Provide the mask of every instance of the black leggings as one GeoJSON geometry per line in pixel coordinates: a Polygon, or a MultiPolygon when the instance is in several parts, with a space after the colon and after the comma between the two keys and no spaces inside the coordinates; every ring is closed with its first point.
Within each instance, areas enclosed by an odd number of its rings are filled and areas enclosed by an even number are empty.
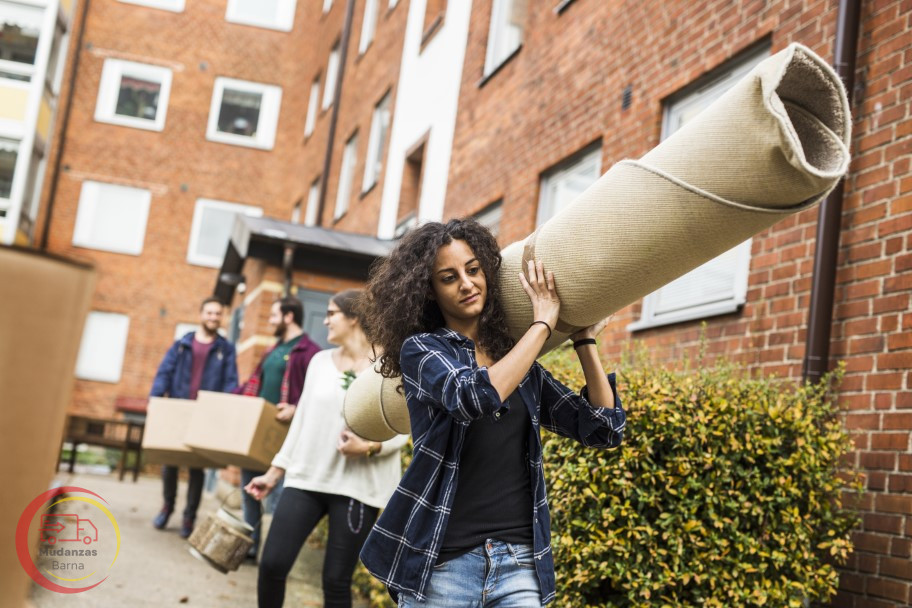
{"type": "Polygon", "coordinates": [[[329,515],[329,530],[322,575],[325,608],[351,607],[351,581],[361,548],[380,510],[345,496],[320,493],[285,487],[277,505],[260,561],[257,592],[259,608],[280,608],[283,604],[287,577],[305,541],[324,515],[329,515]]]}

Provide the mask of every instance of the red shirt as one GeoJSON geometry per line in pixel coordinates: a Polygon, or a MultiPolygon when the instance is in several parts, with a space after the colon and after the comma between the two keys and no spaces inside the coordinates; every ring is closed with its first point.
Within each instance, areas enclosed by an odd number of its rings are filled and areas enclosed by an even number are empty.
{"type": "Polygon", "coordinates": [[[196,399],[201,384],[203,372],[206,360],[211,349],[214,344],[214,340],[208,343],[199,342],[194,336],[192,343],[192,362],[190,383],[189,390],[189,399],[196,399]]]}

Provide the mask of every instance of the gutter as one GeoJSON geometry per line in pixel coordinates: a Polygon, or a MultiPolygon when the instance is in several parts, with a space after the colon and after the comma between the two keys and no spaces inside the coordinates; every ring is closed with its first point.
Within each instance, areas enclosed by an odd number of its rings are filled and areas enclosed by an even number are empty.
{"type": "Polygon", "coordinates": [[[319,201],[316,222],[316,226],[322,226],[322,219],[325,206],[327,191],[326,185],[331,166],[335,135],[337,127],[343,82],[348,49],[352,26],[354,7],[354,0],[347,0],[345,18],[342,35],[339,45],[340,49],[339,66],[335,86],[332,111],[329,128],[327,146],[320,182],[319,201]]]}
{"type": "Polygon", "coordinates": [[[58,149],[48,195],[45,219],[39,244],[39,249],[47,251],[50,230],[62,161],[64,155],[67,131],[76,89],[78,69],[83,48],[83,41],[89,7],[91,0],[83,0],[82,13],[79,23],[78,34],[76,38],[75,48],[69,89],[67,93],[66,102],[61,122],[57,145],[58,149]]]}
{"type": "MultiPolygon", "coordinates": [[[[836,277],[844,188],[844,182],[835,188],[820,206],[818,221],[807,336],[802,375],[805,381],[817,383],[828,370],[836,277]]],[[[846,87],[850,109],[853,105],[854,80],[860,20],[861,0],[840,0],[835,42],[834,67],[846,87]]]]}

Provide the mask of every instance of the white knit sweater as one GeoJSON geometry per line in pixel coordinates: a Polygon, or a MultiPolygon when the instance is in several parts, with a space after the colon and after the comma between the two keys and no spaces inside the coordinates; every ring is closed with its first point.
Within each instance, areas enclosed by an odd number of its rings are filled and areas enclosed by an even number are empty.
{"type": "Polygon", "coordinates": [[[285,470],[284,486],[289,487],[350,497],[370,506],[384,508],[401,478],[400,450],[407,442],[409,436],[398,436],[382,444],[381,452],[371,458],[362,456],[346,457],[336,449],[340,434],[345,427],[342,410],[345,393],[343,386],[343,373],[336,367],[332,357],[332,350],[325,350],[316,354],[309,363],[302,393],[283,446],[273,459],[272,465],[285,470]]]}

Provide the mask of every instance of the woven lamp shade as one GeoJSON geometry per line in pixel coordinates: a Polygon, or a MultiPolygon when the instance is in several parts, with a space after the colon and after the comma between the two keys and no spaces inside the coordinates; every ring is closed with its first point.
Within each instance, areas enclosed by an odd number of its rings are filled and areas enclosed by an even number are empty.
{"type": "MultiPolygon", "coordinates": [[[[561,304],[560,321],[541,353],[554,349],[571,334],[602,319],[703,264],[786,217],[820,203],[848,170],[851,119],[847,96],[838,75],[821,58],[803,45],[793,44],[765,60],[705,110],[640,159],[620,161],[560,213],[523,240],[504,248],[499,288],[511,334],[518,340],[533,321],[531,304],[517,277],[529,260],[542,260],[555,276],[561,304]]],[[[408,418],[405,403],[398,395],[381,413],[351,413],[352,421],[408,418]]],[[[351,408],[378,410],[380,385],[375,379],[371,394],[351,408]]],[[[393,431],[392,425],[377,423],[363,432],[393,431]]]]}

